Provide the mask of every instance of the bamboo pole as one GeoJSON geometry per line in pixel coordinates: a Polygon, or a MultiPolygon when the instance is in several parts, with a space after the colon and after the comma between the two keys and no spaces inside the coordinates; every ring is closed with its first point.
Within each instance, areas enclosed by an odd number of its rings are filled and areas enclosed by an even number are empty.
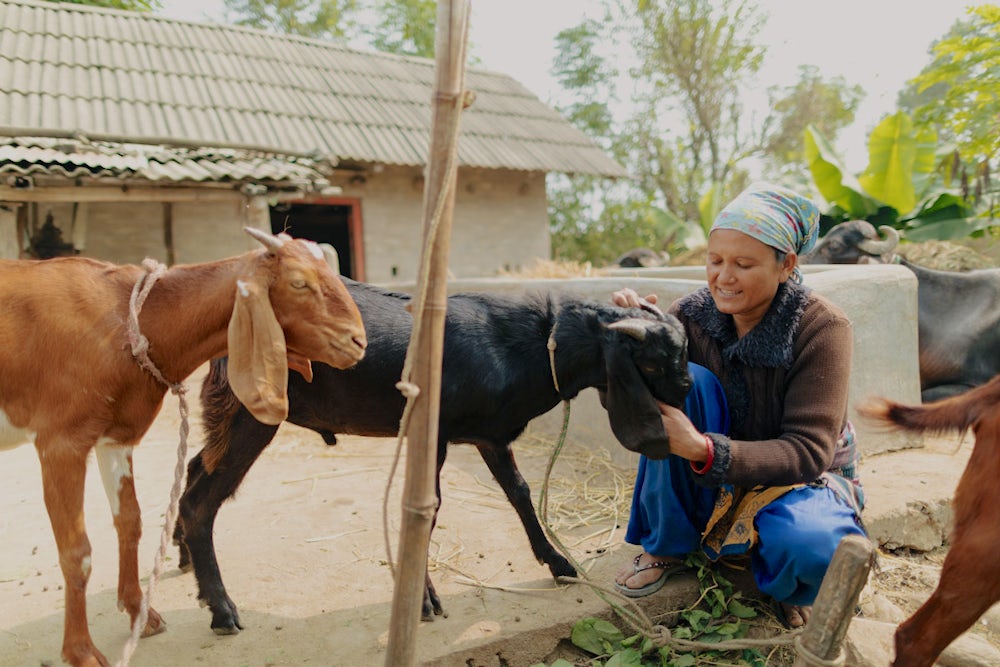
{"type": "Polygon", "coordinates": [[[414,360],[412,377],[408,380],[419,392],[413,400],[412,415],[407,432],[407,449],[399,548],[385,666],[406,667],[415,664],[417,631],[423,602],[430,531],[437,503],[435,482],[444,326],[447,304],[447,268],[455,191],[457,135],[464,94],[464,67],[468,17],[468,2],[464,0],[438,0],[436,39],[436,78],[431,137],[424,194],[424,243],[418,289],[420,312],[414,312],[413,336],[407,355],[414,360]]]}
{"type": "Polygon", "coordinates": [[[865,584],[874,561],[874,549],[870,540],[862,535],[848,535],[841,540],[822,583],[809,620],[803,633],[796,642],[797,657],[793,667],[809,667],[819,664],[839,664],[842,643],[847,631],[861,592],[865,584]]]}

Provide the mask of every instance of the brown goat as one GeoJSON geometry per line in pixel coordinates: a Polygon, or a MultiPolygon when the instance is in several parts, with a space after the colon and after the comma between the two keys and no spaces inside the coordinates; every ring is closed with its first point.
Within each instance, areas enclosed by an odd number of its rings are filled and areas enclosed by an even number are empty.
{"type": "MultiPolygon", "coordinates": [[[[138,365],[129,345],[130,295],[145,269],[75,257],[44,260],[0,260],[0,450],[33,440],[41,463],[44,498],[54,534],[65,583],[65,619],[62,658],[75,667],[106,667],[109,663],[92,642],[87,624],[86,595],[91,549],[85,529],[83,498],[88,453],[94,449],[111,507],[119,545],[118,603],[136,622],[142,602],[137,557],[141,521],[132,472],[132,452],[157,415],[167,387],[138,365]]],[[[359,311],[339,277],[330,270],[317,244],[246,229],[267,248],[214,262],[172,267],[154,282],[138,317],[139,329],[149,342],[148,356],[167,382],[178,383],[211,358],[237,353],[245,374],[240,398],[263,420],[276,424],[287,416],[286,382],[289,365],[311,378],[310,359],[345,369],[363,358],[367,340],[359,311]]],[[[163,631],[165,624],[157,612],[150,608],[143,636],[163,631]]]]}
{"type": "Polygon", "coordinates": [[[954,526],[937,588],[927,601],[909,618],[900,625],[895,634],[895,667],[930,667],[945,648],[976,621],[994,603],[1000,599],[1000,564],[995,555],[1000,540],[1000,387],[1000,374],[987,383],[961,394],[938,402],[916,406],[903,405],[882,399],[859,409],[862,414],[900,429],[918,432],[941,432],[972,427],[975,437],[973,452],[959,481],[954,499],[954,526]]]}

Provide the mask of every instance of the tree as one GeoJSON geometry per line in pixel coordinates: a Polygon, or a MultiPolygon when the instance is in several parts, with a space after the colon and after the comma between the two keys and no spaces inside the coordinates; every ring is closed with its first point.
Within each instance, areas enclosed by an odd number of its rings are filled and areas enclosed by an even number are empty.
{"type": "Polygon", "coordinates": [[[771,136],[766,138],[765,159],[776,173],[786,173],[790,170],[800,171],[804,159],[803,132],[811,126],[819,130],[824,136],[833,138],[844,128],[853,122],[857,108],[864,96],[864,90],[858,85],[850,85],[841,77],[824,81],[816,67],[805,65],[799,67],[799,80],[795,85],[781,89],[772,89],[771,94],[777,99],[772,106],[778,127],[771,136]]]}
{"type": "Polygon", "coordinates": [[[148,12],[158,10],[163,6],[161,0],[56,0],[56,1],[71,4],[85,5],[97,7],[143,12],[148,12]]]}
{"type": "Polygon", "coordinates": [[[379,17],[372,36],[372,46],[380,51],[404,55],[411,55],[429,58],[435,57],[435,49],[437,4],[436,0],[397,0],[393,2],[376,2],[379,17]]]}
{"type": "MultiPolygon", "coordinates": [[[[953,144],[958,159],[955,165],[962,176],[964,194],[978,201],[992,189],[989,176],[1000,168],[1000,38],[1000,5],[983,5],[969,9],[969,20],[957,22],[932,48],[933,59],[900,95],[899,103],[902,108],[910,110],[917,125],[935,128],[942,141],[953,144]]],[[[996,216],[997,201],[987,201],[984,208],[996,216]]]]}
{"type": "Polygon", "coordinates": [[[939,128],[943,137],[954,141],[963,159],[972,162],[1000,159],[1000,76],[1000,5],[983,5],[969,10],[970,20],[958,22],[933,48],[934,60],[911,81],[910,93],[927,94],[926,98],[910,98],[915,104],[912,111],[917,123],[934,125],[939,128]]]}
{"type": "Polygon", "coordinates": [[[273,32],[317,38],[342,39],[348,35],[352,27],[351,16],[356,7],[356,0],[224,0],[228,20],[237,25],[272,31],[273,32]]]}
{"type": "MultiPolygon", "coordinates": [[[[575,193],[559,186],[550,190],[550,217],[555,251],[597,249],[606,256],[629,249],[623,245],[644,240],[652,247],[667,243],[675,251],[700,239],[720,207],[748,183],[752,169],[763,169],[782,178],[790,171],[785,164],[802,156],[802,131],[808,122],[818,123],[831,137],[852,121],[862,90],[839,79],[823,80],[813,68],[800,68],[798,83],[770,90],[761,117],[749,103],[766,50],[755,39],[763,20],[752,0],[608,0],[601,21],[587,21],[560,34],[554,71],[570,100],[559,109],[625,166],[634,178],[626,184],[576,178],[569,182],[575,193]],[[576,228],[582,241],[575,245],[562,238],[576,228]]],[[[570,259],[597,259],[591,256],[563,255],[570,259]]]]}
{"type": "Polygon", "coordinates": [[[432,0],[225,0],[228,21],[238,25],[313,38],[337,40],[389,53],[434,58],[435,52],[437,1],[432,0]]]}

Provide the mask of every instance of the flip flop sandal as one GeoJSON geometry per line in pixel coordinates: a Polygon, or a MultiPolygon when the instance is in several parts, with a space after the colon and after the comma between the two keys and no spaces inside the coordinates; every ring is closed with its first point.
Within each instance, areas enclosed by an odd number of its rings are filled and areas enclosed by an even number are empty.
{"type": "Polygon", "coordinates": [[[630,576],[652,569],[662,569],[661,575],[655,580],[639,588],[631,588],[617,582],[613,582],[616,590],[623,595],[632,598],[644,597],[653,594],[663,587],[669,577],[679,572],[686,570],[687,566],[680,562],[673,562],[655,561],[640,566],[641,553],[633,561],[633,572],[630,576]]]}

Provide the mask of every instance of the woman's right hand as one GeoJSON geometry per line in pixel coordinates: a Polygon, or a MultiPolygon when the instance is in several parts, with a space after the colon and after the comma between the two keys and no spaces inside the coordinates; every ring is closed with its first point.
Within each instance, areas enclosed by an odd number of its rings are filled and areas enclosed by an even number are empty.
{"type": "Polygon", "coordinates": [[[664,428],[670,444],[670,452],[690,461],[703,462],[707,459],[707,446],[704,435],[697,430],[683,410],[661,403],[657,402],[664,428]]]}
{"type": "Polygon", "coordinates": [[[657,304],[657,297],[654,293],[649,295],[644,298],[640,297],[636,291],[630,288],[624,288],[612,293],[612,303],[620,307],[641,307],[644,301],[651,304],[657,304]]]}

